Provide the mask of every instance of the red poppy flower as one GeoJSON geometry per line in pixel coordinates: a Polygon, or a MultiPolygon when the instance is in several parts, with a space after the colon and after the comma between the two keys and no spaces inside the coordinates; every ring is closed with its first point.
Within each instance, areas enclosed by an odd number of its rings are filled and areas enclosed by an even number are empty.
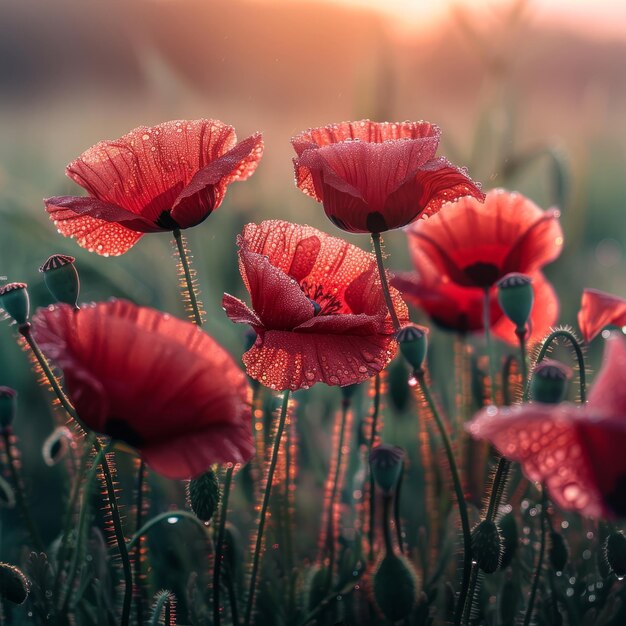
{"type": "MultiPolygon", "coordinates": [[[[232,322],[250,324],[258,334],[255,344],[243,357],[248,375],[275,390],[307,388],[317,382],[341,386],[358,383],[380,372],[395,354],[397,346],[393,338],[394,331],[382,293],[374,256],[352,245],[312,228],[279,221],[267,221],[260,224],[248,224],[238,238],[240,270],[251,297],[253,311],[235,297],[225,293],[223,300],[224,309],[232,322]]],[[[408,321],[408,311],[395,288],[392,297],[398,317],[404,322],[408,321]]]]}
{"type": "Polygon", "coordinates": [[[82,422],[95,431],[123,441],[136,448],[148,464],[157,472],[171,478],[184,479],[199,475],[216,462],[245,462],[253,453],[246,377],[226,351],[204,332],[192,324],[151,309],[120,300],[86,306],[76,311],[67,304],[40,310],[34,315],[32,332],[43,352],[61,368],[69,396],[82,422]]]}
{"type": "Polygon", "coordinates": [[[584,289],[582,297],[581,308],[578,314],[578,322],[585,341],[590,342],[605,326],[612,325],[621,327],[626,326],[626,300],[610,294],[594,289],[584,289]]]}
{"type": "Polygon", "coordinates": [[[66,168],[66,174],[90,194],[82,197],[62,196],[44,200],[47,210],[61,234],[75,238],[80,246],[106,256],[122,254],[135,244],[144,233],[182,229],[197,225],[221,204],[227,187],[231,182],[246,179],[254,172],[262,155],[263,145],[260,134],[254,134],[238,144],[234,128],[219,121],[202,119],[191,121],[169,121],[153,127],[138,127],[116,141],[102,141],[86,151],[66,168]]]}
{"type": "Polygon", "coordinates": [[[622,375],[626,369],[626,341],[618,335],[613,335],[607,342],[603,365],[597,377],[586,405],[580,407],[569,403],[553,404],[533,403],[504,408],[489,407],[480,411],[468,425],[468,429],[474,437],[488,440],[507,458],[520,462],[528,479],[545,483],[553,500],[564,509],[573,509],[593,517],[626,517],[626,420],[626,389],[622,375]]]}
{"type": "Polygon", "coordinates": [[[544,211],[522,195],[501,190],[489,191],[483,204],[471,198],[464,198],[448,206],[446,210],[426,220],[415,223],[407,229],[410,252],[417,273],[400,273],[391,281],[408,299],[423,309],[441,326],[461,332],[483,331],[483,305],[484,293],[487,288],[490,294],[490,315],[494,334],[511,343],[517,343],[514,324],[503,315],[497,300],[496,282],[510,272],[524,273],[531,277],[535,296],[535,303],[529,324],[531,340],[541,338],[555,322],[558,314],[558,300],[552,287],[539,269],[559,256],[563,240],[557,210],[544,211]]]}
{"type": "Polygon", "coordinates": [[[441,132],[438,127],[427,122],[381,123],[363,120],[356,122],[346,122],[308,130],[293,138],[291,142],[298,156],[294,160],[296,183],[301,190],[323,204],[326,214],[335,225],[346,231],[361,233],[378,233],[404,226],[421,216],[437,214],[443,204],[467,195],[483,200],[484,195],[463,169],[457,168],[443,157],[435,158],[441,132]]]}

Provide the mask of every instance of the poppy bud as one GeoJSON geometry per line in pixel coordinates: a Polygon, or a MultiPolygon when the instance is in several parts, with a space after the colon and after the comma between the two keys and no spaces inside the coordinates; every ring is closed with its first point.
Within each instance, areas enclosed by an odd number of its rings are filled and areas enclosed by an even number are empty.
{"type": "Polygon", "coordinates": [[[217,508],[220,497],[220,493],[219,482],[216,473],[212,470],[210,470],[189,481],[188,486],[188,499],[190,507],[199,519],[205,522],[210,521],[217,508]]]}
{"type": "Polygon", "coordinates": [[[550,543],[549,558],[552,568],[557,572],[563,571],[568,560],[569,552],[567,543],[562,535],[558,532],[552,531],[550,534],[550,543]]]}
{"type": "Polygon", "coordinates": [[[45,463],[49,466],[54,466],[66,456],[70,448],[70,443],[72,440],[72,435],[69,429],[64,426],[60,426],[53,431],[46,439],[43,444],[42,451],[42,455],[45,463]]]}
{"type": "Polygon", "coordinates": [[[405,359],[411,366],[415,370],[420,370],[424,362],[426,356],[428,344],[427,336],[428,332],[428,328],[414,324],[410,324],[405,326],[398,332],[396,337],[402,354],[405,359]]]}
{"type": "Polygon", "coordinates": [[[75,307],[78,299],[80,287],[80,282],[78,273],[74,264],[74,257],[67,255],[57,254],[49,257],[48,259],[39,269],[43,274],[45,284],[52,295],[58,302],[66,303],[75,307]]]}
{"type": "Polygon", "coordinates": [[[605,555],[608,563],[611,569],[616,575],[620,579],[626,576],[626,538],[621,530],[620,531],[612,532],[606,539],[605,548],[605,555]]]}
{"type": "Polygon", "coordinates": [[[29,316],[30,308],[29,298],[26,284],[14,282],[5,284],[0,287],[0,305],[6,312],[10,316],[20,325],[26,324],[29,316]]]}
{"type": "Polygon", "coordinates": [[[500,560],[500,568],[503,569],[511,563],[515,555],[518,544],[518,535],[517,524],[513,513],[508,513],[501,518],[498,524],[502,541],[503,547],[500,560]]]}
{"type": "Polygon", "coordinates": [[[404,450],[399,447],[386,444],[381,444],[373,448],[369,458],[372,474],[375,482],[380,489],[387,495],[391,494],[397,485],[402,470],[404,457],[404,450]]]}
{"type": "Polygon", "coordinates": [[[0,429],[3,430],[11,426],[15,418],[17,403],[17,392],[10,387],[0,386],[0,429]]]}
{"type": "Polygon", "coordinates": [[[6,563],[0,563],[0,597],[15,604],[22,604],[27,598],[29,591],[29,584],[28,580],[21,570],[14,566],[6,563]]]}
{"type": "Polygon", "coordinates": [[[408,617],[414,608],[417,599],[418,581],[417,575],[411,563],[404,557],[388,552],[379,562],[374,571],[371,580],[372,600],[378,611],[388,620],[393,623],[408,617]]]}
{"type": "Polygon", "coordinates": [[[534,294],[530,277],[526,275],[518,273],[509,273],[497,282],[498,294],[498,299],[501,309],[510,320],[515,323],[518,331],[525,328],[532,310],[534,299],[534,294]]]}
{"type": "Polygon", "coordinates": [[[534,369],[530,387],[530,397],[533,401],[545,403],[559,403],[565,398],[568,380],[572,378],[572,370],[563,364],[557,361],[549,359],[544,359],[534,369]]]}
{"type": "Polygon", "coordinates": [[[499,530],[495,522],[485,519],[475,526],[471,533],[472,547],[472,557],[480,569],[489,574],[494,573],[500,566],[503,547],[503,541],[499,530]]]}

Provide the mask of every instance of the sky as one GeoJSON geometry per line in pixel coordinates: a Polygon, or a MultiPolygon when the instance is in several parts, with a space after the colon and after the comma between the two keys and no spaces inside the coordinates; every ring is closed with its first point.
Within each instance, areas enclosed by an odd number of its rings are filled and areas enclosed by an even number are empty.
{"type": "MultiPolygon", "coordinates": [[[[528,0],[533,19],[540,21],[558,22],[562,25],[577,29],[585,28],[595,35],[617,37],[626,39],[626,2],[622,0],[528,0]]],[[[470,10],[485,9],[489,12],[497,12],[511,6],[511,0],[319,0],[330,3],[367,7],[390,16],[400,29],[413,30],[429,28],[440,19],[444,18],[454,6],[460,6],[470,10]]]]}

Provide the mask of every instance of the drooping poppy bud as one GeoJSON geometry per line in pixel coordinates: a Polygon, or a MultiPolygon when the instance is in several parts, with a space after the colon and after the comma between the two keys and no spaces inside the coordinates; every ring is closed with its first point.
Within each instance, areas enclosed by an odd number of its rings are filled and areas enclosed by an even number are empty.
{"type": "Polygon", "coordinates": [[[621,530],[616,532],[613,532],[607,537],[605,545],[605,553],[607,561],[612,570],[618,578],[623,578],[626,574],[626,538],[621,530]]]}
{"type": "Polygon", "coordinates": [[[189,481],[188,486],[188,498],[189,504],[192,510],[200,520],[206,522],[210,521],[217,508],[219,502],[220,496],[219,482],[216,474],[213,470],[209,470],[196,478],[189,481]]]}
{"type": "Polygon", "coordinates": [[[417,575],[412,565],[405,557],[392,553],[387,553],[378,563],[372,575],[371,582],[372,599],[378,611],[390,622],[395,623],[409,616],[416,604],[419,583],[417,575]]]}
{"type": "Polygon", "coordinates": [[[489,574],[494,573],[499,567],[501,563],[501,557],[503,549],[503,541],[499,530],[495,522],[485,519],[475,526],[471,533],[472,547],[472,557],[476,562],[479,568],[489,574]]]}
{"type": "Polygon", "coordinates": [[[405,359],[411,366],[415,370],[420,370],[424,362],[427,353],[428,341],[428,330],[426,327],[410,324],[405,326],[398,332],[396,337],[402,354],[405,359]]]}
{"type": "Polygon", "coordinates": [[[533,401],[552,404],[561,402],[565,397],[567,389],[567,383],[572,377],[572,370],[565,365],[555,360],[548,359],[544,359],[534,368],[530,386],[530,397],[533,401]]]}
{"type": "Polygon", "coordinates": [[[0,429],[3,430],[11,426],[15,418],[17,405],[17,392],[10,387],[0,386],[0,429]]]}
{"type": "Polygon", "coordinates": [[[58,302],[66,303],[76,307],[80,289],[80,282],[78,273],[74,263],[74,257],[68,255],[56,254],[49,257],[48,259],[39,269],[43,274],[45,284],[52,295],[58,302]]]}
{"type": "Polygon", "coordinates": [[[28,319],[30,311],[30,306],[29,297],[27,289],[27,284],[23,283],[13,282],[0,286],[0,307],[5,310],[8,315],[14,319],[17,323],[21,325],[26,323],[28,319]]]}
{"type": "Polygon", "coordinates": [[[510,320],[515,323],[518,331],[524,331],[532,310],[534,299],[534,292],[531,284],[532,280],[529,276],[519,273],[509,273],[502,278],[497,282],[498,294],[498,299],[501,309],[510,320]]]}
{"type": "Polygon", "coordinates": [[[0,563],[0,595],[3,599],[16,604],[22,604],[28,596],[29,590],[29,581],[19,568],[13,565],[5,563],[0,563]]]}
{"type": "Polygon", "coordinates": [[[400,477],[403,465],[404,457],[404,450],[400,447],[387,444],[380,444],[372,449],[369,459],[372,473],[375,483],[384,494],[389,495],[394,491],[400,477]]]}
{"type": "Polygon", "coordinates": [[[550,532],[550,543],[549,558],[552,568],[557,572],[563,571],[568,560],[569,552],[567,543],[562,535],[555,531],[550,532]]]}

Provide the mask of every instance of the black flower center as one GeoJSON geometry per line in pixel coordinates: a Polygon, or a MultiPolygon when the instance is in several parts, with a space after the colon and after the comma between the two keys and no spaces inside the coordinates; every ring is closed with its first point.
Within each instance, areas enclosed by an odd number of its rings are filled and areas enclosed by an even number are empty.
{"type": "Polygon", "coordinates": [[[170,230],[174,230],[179,228],[179,226],[175,220],[171,216],[169,211],[166,210],[161,212],[161,213],[155,223],[160,227],[164,229],[170,230]]]}
{"type": "Polygon", "coordinates": [[[143,437],[140,435],[124,420],[113,418],[111,418],[106,421],[104,432],[113,439],[123,441],[131,446],[136,448],[140,447],[143,441],[143,437]]]}
{"type": "Polygon", "coordinates": [[[500,270],[496,265],[489,263],[477,262],[464,268],[463,272],[475,286],[484,288],[491,287],[496,282],[500,275],[500,270]]]}
{"type": "Polygon", "coordinates": [[[308,283],[307,281],[303,281],[300,285],[303,292],[314,304],[315,316],[336,314],[342,309],[342,305],[338,298],[333,294],[326,292],[322,286],[308,283]]]}

